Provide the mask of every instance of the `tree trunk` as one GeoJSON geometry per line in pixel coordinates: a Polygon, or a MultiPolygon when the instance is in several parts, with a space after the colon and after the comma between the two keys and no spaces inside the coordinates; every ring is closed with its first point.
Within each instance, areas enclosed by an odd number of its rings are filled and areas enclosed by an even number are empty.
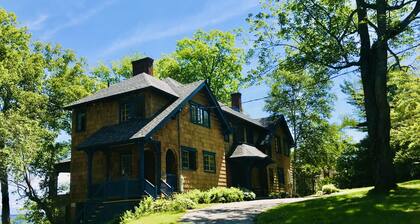
{"type": "Polygon", "coordinates": [[[1,187],[2,205],[2,224],[10,224],[10,208],[9,199],[8,180],[8,176],[6,168],[5,169],[4,164],[0,164],[0,180],[1,184],[0,189],[1,187]]]}

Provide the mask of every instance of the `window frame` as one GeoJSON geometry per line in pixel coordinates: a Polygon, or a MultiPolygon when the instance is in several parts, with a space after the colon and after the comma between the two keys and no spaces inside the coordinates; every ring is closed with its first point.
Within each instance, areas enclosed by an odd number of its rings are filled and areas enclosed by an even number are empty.
{"type": "Polygon", "coordinates": [[[76,126],[76,132],[78,132],[78,133],[86,131],[87,125],[87,114],[86,109],[78,109],[80,110],[76,110],[76,122],[75,120],[76,126]],[[84,115],[84,119],[80,125],[79,121],[79,117],[80,115],[84,115]]]}
{"type": "Polygon", "coordinates": [[[197,150],[194,148],[183,146],[181,148],[181,165],[183,170],[190,170],[194,171],[197,170],[197,150]],[[188,165],[186,166],[184,166],[185,159],[184,157],[184,153],[188,153],[188,162],[187,160],[188,165]],[[194,158],[194,163],[193,165],[191,159],[192,155],[194,158]],[[190,154],[193,153],[193,155],[190,154]]]}
{"type": "Polygon", "coordinates": [[[202,105],[192,101],[190,101],[190,119],[191,123],[199,125],[204,127],[211,128],[211,110],[202,105]]]}
{"type": "MultiPolygon", "coordinates": [[[[217,164],[216,161],[216,152],[214,152],[203,150],[203,171],[209,173],[216,173],[217,164]],[[209,156],[213,158],[213,160],[214,166],[212,170],[209,162],[208,167],[210,169],[206,169],[206,156],[209,156]]],[[[211,160],[207,161],[210,162],[210,161],[211,160]]]]}
{"type": "Polygon", "coordinates": [[[133,173],[132,164],[133,166],[133,156],[132,152],[123,152],[125,153],[120,153],[120,172],[119,172],[121,177],[131,177],[133,173]],[[123,168],[128,168],[128,170],[127,174],[125,174],[122,172],[126,169],[123,168]],[[127,157],[129,158],[127,161],[122,158],[127,157]],[[123,162],[127,162],[128,161],[128,164],[123,163],[123,162]]]}

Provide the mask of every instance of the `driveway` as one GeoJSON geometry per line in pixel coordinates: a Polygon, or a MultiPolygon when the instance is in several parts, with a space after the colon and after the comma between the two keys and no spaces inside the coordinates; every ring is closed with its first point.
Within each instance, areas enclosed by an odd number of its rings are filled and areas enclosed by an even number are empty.
{"type": "Polygon", "coordinates": [[[220,224],[252,224],[255,217],[258,214],[277,205],[284,203],[298,202],[299,201],[307,200],[309,198],[286,198],[284,199],[266,199],[260,200],[239,202],[222,204],[218,204],[207,208],[201,209],[193,210],[185,214],[180,220],[181,222],[186,223],[203,224],[201,223],[220,224]]]}

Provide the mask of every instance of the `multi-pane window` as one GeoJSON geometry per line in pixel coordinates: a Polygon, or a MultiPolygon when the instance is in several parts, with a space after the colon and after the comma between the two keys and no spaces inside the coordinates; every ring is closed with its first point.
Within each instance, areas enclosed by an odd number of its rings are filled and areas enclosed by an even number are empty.
{"type": "Polygon", "coordinates": [[[182,168],[184,169],[191,170],[195,170],[196,168],[196,150],[192,148],[184,147],[182,147],[182,168]]]}
{"type": "Polygon", "coordinates": [[[280,167],[278,169],[277,167],[277,171],[279,183],[282,187],[285,183],[285,180],[284,169],[280,167]]]}
{"type": "Polygon", "coordinates": [[[190,108],[191,122],[195,124],[201,125],[205,127],[210,127],[210,114],[209,110],[200,105],[199,105],[195,103],[191,103],[190,106],[190,108]]]}
{"type": "Polygon", "coordinates": [[[206,172],[210,172],[215,173],[216,171],[216,154],[213,152],[203,151],[203,157],[204,171],[206,172]]]}
{"type": "Polygon", "coordinates": [[[121,100],[119,112],[120,122],[124,122],[137,118],[144,118],[145,107],[144,96],[139,95],[141,96],[133,96],[127,97],[121,100]]]}
{"type": "Polygon", "coordinates": [[[120,121],[122,122],[127,121],[131,119],[132,111],[131,112],[132,108],[130,107],[132,107],[130,103],[122,103],[120,106],[120,121]]]}
{"type": "Polygon", "coordinates": [[[120,172],[121,176],[126,177],[131,176],[132,172],[132,154],[130,153],[124,153],[120,155],[120,172]]]}
{"type": "Polygon", "coordinates": [[[86,130],[86,112],[85,110],[81,110],[76,112],[76,130],[77,132],[81,132],[86,130]]]}

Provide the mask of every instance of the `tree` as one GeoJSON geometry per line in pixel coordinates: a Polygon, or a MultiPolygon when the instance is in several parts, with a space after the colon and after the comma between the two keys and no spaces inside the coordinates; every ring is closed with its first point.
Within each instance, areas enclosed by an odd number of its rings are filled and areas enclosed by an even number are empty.
{"type": "Polygon", "coordinates": [[[0,8],[0,72],[0,175],[2,194],[2,223],[10,223],[9,194],[8,187],[10,180],[17,186],[19,194],[31,204],[31,209],[38,209],[44,221],[51,223],[56,223],[57,212],[53,204],[53,199],[50,189],[54,164],[68,154],[69,149],[68,144],[55,142],[59,132],[64,130],[70,133],[70,113],[64,110],[63,106],[104,87],[103,83],[85,74],[84,70],[85,64],[84,60],[77,58],[71,50],[64,50],[59,46],[52,46],[48,44],[36,43],[31,43],[29,34],[25,28],[18,28],[15,15],[0,8]],[[40,179],[40,187],[34,185],[32,181],[33,176],[40,179]]]}
{"type": "Polygon", "coordinates": [[[255,36],[254,47],[260,63],[258,68],[259,74],[265,74],[277,67],[302,68],[307,69],[314,66],[327,67],[329,76],[334,76],[348,72],[353,73],[360,72],[364,91],[364,104],[370,141],[369,150],[375,153],[375,191],[386,191],[396,186],[395,173],[392,161],[394,156],[390,146],[390,110],[387,98],[387,84],[388,68],[393,67],[402,67],[400,57],[409,50],[416,46],[419,34],[419,30],[413,27],[418,26],[418,14],[420,10],[420,1],[416,0],[400,1],[373,0],[337,1],[305,0],[294,0],[285,2],[269,1],[263,3],[262,12],[248,18],[252,31],[255,36]],[[395,64],[389,65],[393,57],[395,64]]]}
{"type": "Polygon", "coordinates": [[[321,77],[315,77],[303,71],[297,73],[293,73],[282,70],[276,70],[271,77],[271,90],[267,101],[266,108],[275,117],[283,115],[290,126],[293,137],[295,141],[295,148],[293,153],[292,168],[294,191],[303,194],[309,194],[314,191],[316,176],[325,170],[331,169],[335,161],[332,157],[336,158],[335,154],[340,151],[335,143],[341,139],[337,138],[337,129],[329,125],[327,121],[330,115],[332,108],[331,104],[334,97],[330,92],[331,82],[321,77]]]}
{"type": "Polygon", "coordinates": [[[124,57],[119,60],[113,61],[110,66],[106,65],[105,63],[101,62],[95,67],[92,68],[91,72],[94,77],[96,77],[103,82],[108,84],[109,85],[117,83],[125,79],[132,77],[132,66],[131,62],[135,60],[137,60],[145,56],[142,55],[144,54],[136,53],[135,54],[127,56],[124,57]]]}
{"type": "Polygon", "coordinates": [[[217,98],[224,103],[229,103],[231,93],[238,91],[239,86],[243,83],[244,79],[241,73],[245,59],[243,50],[235,46],[235,35],[229,32],[224,32],[217,30],[213,30],[208,33],[200,30],[194,34],[193,38],[186,38],[178,41],[175,52],[165,56],[157,62],[157,73],[161,78],[170,77],[182,83],[189,83],[200,80],[208,80],[211,88],[217,98]]]}

